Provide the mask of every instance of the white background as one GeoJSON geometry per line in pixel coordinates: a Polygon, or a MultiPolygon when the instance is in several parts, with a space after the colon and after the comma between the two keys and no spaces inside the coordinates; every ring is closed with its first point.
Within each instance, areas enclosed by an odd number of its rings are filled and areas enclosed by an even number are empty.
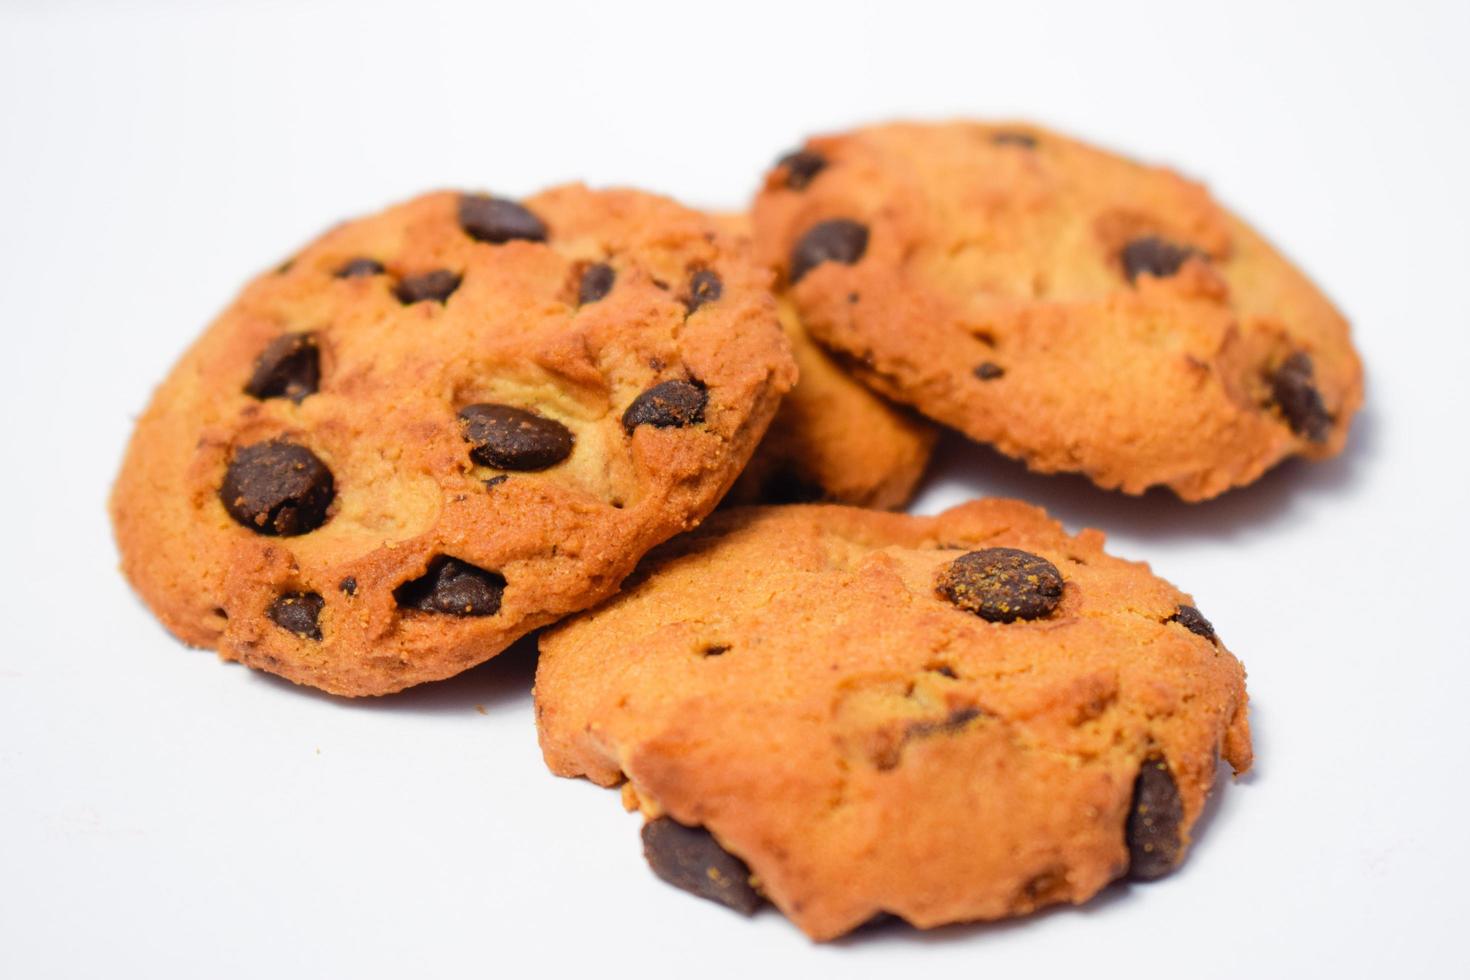
{"type": "Polygon", "coordinates": [[[493,5],[65,2],[9,2],[0,7],[0,393],[3,403],[0,682],[0,974],[6,977],[535,976],[823,976],[1246,976],[1465,975],[1467,613],[1464,578],[1470,196],[1470,7],[1463,3],[843,3],[821,10],[792,3],[493,5]],[[118,576],[103,503],[133,417],[181,349],[253,272],[272,265],[330,223],[438,185],[519,194],[566,179],[657,188],[697,204],[738,207],[772,158],[811,131],[906,114],[1033,118],[1199,176],[1305,265],[1351,316],[1369,371],[1369,399],[1344,456],[1324,465],[1292,464],[1209,505],[1107,495],[1074,478],[1037,478],[986,451],[951,441],[917,508],[926,512],[983,492],[1043,502],[1074,529],[1091,524],[1194,595],[1249,668],[1259,769],[1221,795],[1185,868],[1157,885],[1113,888],[1092,904],[1003,925],[875,932],[818,948],[769,910],[750,921],[659,884],[641,862],[637,826],[612,793],[547,775],[538,759],[529,694],[532,651],[522,648],[458,679],[371,704],[334,700],[179,647],[152,621],[118,576]]]}

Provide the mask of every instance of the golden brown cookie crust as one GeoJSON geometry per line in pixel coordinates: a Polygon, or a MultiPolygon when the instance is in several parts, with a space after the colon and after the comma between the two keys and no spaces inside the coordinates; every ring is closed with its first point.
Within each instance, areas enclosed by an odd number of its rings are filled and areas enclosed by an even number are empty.
{"type": "MultiPolygon", "coordinates": [[[[1038,509],[1014,501],[982,499],[927,518],[827,506],[738,509],[721,513],[650,555],[621,596],[543,633],[536,685],[537,728],[550,769],[610,786],[627,779],[626,795],[647,816],[703,827],[749,867],[760,890],[811,937],[829,940],[886,911],[921,927],[1019,915],[1056,902],[1081,902],[1130,869],[1130,815],[1144,768],[1164,762],[1177,790],[1179,852],[1204,804],[1222,757],[1239,773],[1252,764],[1243,667],[1192,614],[1192,600],[1139,564],[1108,556],[1096,530],[1070,536],[1038,509]],[[1054,564],[1063,586],[1049,616],[996,623],[957,606],[940,591],[947,570],[967,552],[996,547],[1020,549],[1054,564]]],[[[1178,851],[1164,851],[1150,868],[1133,868],[1148,878],[1178,861],[1178,851]]]]}
{"type": "Polygon", "coordinates": [[[571,184],[522,202],[545,225],[546,240],[476,241],[460,223],[460,194],[433,193],[330,231],[280,269],[254,280],[180,360],[138,421],[110,505],[125,573],[162,622],[181,639],[299,682],[344,695],[382,694],[454,674],[493,656],[519,636],[610,595],[647,549],[700,521],[733,483],[796,375],[761,269],[699,213],[635,190],[595,191],[571,184]],[[336,490],[325,524],[297,537],[259,535],[230,517],[218,493],[227,467],[244,447],[279,438],[307,447],[331,470],[336,490]],[[473,462],[456,412],[474,402],[516,405],[565,426],[576,440],[565,461],[535,472],[500,470],[473,462]],[[402,607],[394,591],[423,574],[445,555],[504,577],[504,588],[494,615],[456,616],[402,607]],[[253,397],[244,390],[270,342],[292,332],[310,332],[319,351],[320,389],[303,398],[253,397]],[[641,392],[668,380],[702,384],[707,401],[694,424],[625,428],[623,416],[641,392]],[[293,592],[321,596],[318,640],[283,627],[272,617],[272,603],[293,592]],[[403,302],[414,276],[440,269],[461,279],[445,301],[403,302]],[[610,264],[616,277],[606,296],[581,303],[578,289],[589,266],[610,264]],[[696,274],[720,279],[719,295],[690,310],[696,274]],[[355,259],[367,263],[355,276],[342,274],[355,259]]]}
{"type": "MultiPolygon", "coordinates": [[[[782,402],[763,442],[724,502],[729,505],[776,504],[825,501],[879,509],[897,509],[908,503],[925,471],[938,435],[938,428],[910,410],[890,402],[850,376],[804,329],[792,304],[778,296],[779,315],[799,369],[799,381],[782,402]]],[[[748,237],[750,229],[748,214],[724,213],[711,216],[729,233],[748,237]]]]}
{"type": "Polygon", "coordinates": [[[894,123],[811,140],[803,151],[823,166],[793,185],[791,163],[773,169],[753,210],[758,252],[785,275],[789,294],[808,330],[873,388],[1045,472],[1080,471],[1102,486],[1134,493],[1166,484],[1186,500],[1200,500],[1252,481],[1287,455],[1325,458],[1340,451],[1362,396],[1362,370],[1344,319],[1308,280],[1250,228],[1216,204],[1203,187],[1162,168],[1143,166],[1032,125],[894,123]],[[834,219],[851,220],[867,231],[859,259],[818,263],[791,285],[793,255],[811,228],[834,219]],[[1169,248],[1190,249],[1182,262],[1169,248]]]}

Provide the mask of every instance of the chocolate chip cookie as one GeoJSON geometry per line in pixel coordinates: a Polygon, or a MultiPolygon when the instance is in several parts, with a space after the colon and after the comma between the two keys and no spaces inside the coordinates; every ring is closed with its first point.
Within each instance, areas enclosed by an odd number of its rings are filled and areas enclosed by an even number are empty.
{"type": "Polygon", "coordinates": [[[667,881],[745,912],[767,898],[813,938],[830,940],[885,912],[921,927],[1021,915],[1053,903],[1085,901],[1114,879],[1153,880],[1179,864],[1223,758],[1239,773],[1252,764],[1243,669],[1190,598],[1139,564],[1110,557],[1096,530],[1070,536],[1038,509],[1014,501],[982,500],[930,517],[911,517],[828,505],[726,510],[650,555],[620,597],[544,632],[536,682],[537,717],[543,754],[553,772],[623,787],[626,801],[645,815],[644,849],[655,872],[667,881]]]}
{"type": "Polygon", "coordinates": [[[652,194],[565,186],[521,202],[480,194],[434,193],[331,231],[277,270],[254,280],[176,365],[138,422],[110,504],[125,573],[162,622],[183,641],[344,696],[382,694],[457,673],[498,653],[518,636],[609,596],[650,547],[697,523],[728,490],[760,439],[796,371],[765,280],[744,247],[697,213],[652,194]]]}
{"type": "Polygon", "coordinates": [[[882,125],[814,140],[776,164],[753,208],[757,251],[780,270],[783,286],[807,330],[873,388],[1045,472],[1078,471],[1106,487],[1133,493],[1164,484],[1188,501],[1205,499],[1254,480],[1288,455],[1322,459],[1341,451],[1362,396],[1362,370],[1344,319],[1306,277],[1198,185],[1162,168],[1141,165],[1034,126],[958,123],[882,125]]]}
{"type": "MultiPolygon", "coordinates": [[[[928,464],[938,433],[937,427],[905,407],[893,404],[851,377],[808,335],[791,303],[778,296],[779,313],[799,369],[799,381],[782,402],[764,440],[725,501],[726,505],[832,502],[882,509],[900,508],[910,499],[928,464]]],[[[713,218],[732,234],[749,236],[749,217],[744,214],[715,214],[713,218]]]]}

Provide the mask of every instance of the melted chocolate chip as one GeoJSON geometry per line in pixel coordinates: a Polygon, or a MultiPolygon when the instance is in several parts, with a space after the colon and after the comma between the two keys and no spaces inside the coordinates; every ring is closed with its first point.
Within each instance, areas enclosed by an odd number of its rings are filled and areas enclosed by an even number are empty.
{"type": "Polygon", "coordinates": [[[1145,881],[1159,878],[1171,871],[1180,859],[1182,851],[1180,830],[1184,808],[1166,759],[1152,758],[1144,762],[1135,781],[1130,808],[1125,827],[1125,841],[1130,857],[1128,875],[1131,879],[1145,881]]]}
{"type": "Polygon", "coordinates": [[[491,616],[499,611],[506,582],[503,576],[452,557],[442,555],[432,559],[424,576],[401,584],[394,592],[395,601],[402,608],[463,617],[491,616]]]}
{"type": "Polygon", "coordinates": [[[990,136],[993,143],[999,145],[1012,145],[1029,149],[1037,147],[1038,140],[1030,134],[1018,131],[997,131],[990,136]]]}
{"type": "Polygon", "coordinates": [[[660,383],[643,392],[628,406],[622,417],[623,428],[630,434],[639,426],[647,424],[658,428],[685,427],[702,423],[709,396],[703,384],[696,381],[674,380],[660,383]]]}
{"type": "Polygon", "coordinates": [[[228,466],[219,493],[221,501],[232,518],[243,526],[263,535],[295,536],[315,530],[326,521],[328,509],[335,495],[333,477],[330,471],[314,453],[303,447],[280,439],[247,446],[237,451],[228,466]]]}
{"type": "Polygon", "coordinates": [[[937,583],[937,589],[957,607],[974,613],[991,622],[1009,623],[1018,619],[1032,620],[1049,616],[1060,603],[1063,591],[1063,581],[1059,571],[1051,562],[1035,554],[1012,548],[989,548],[962,555],[941,571],[937,583]]]}
{"type": "Polygon", "coordinates": [[[407,277],[401,280],[395,289],[395,296],[405,305],[426,301],[445,302],[460,286],[463,277],[447,269],[438,269],[418,275],[407,277]]]}
{"type": "Polygon", "coordinates": [[[339,278],[352,278],[371,277],[385,273],[385,267],[375,259],[360,257],[348,261],[336,271],[335,276],[339,278]]]}
{"type": "Polygon", "coordinates": [[[1183,626],[1191,632],[1212,641],[1216,640],[1216,633],[1210,621],[1201,614],[1197,608],[1187,605],[1179,605],[1174,615],[1169,618],[1168,622],[1176,622],[1183,626]]]}
{"type": "Polygon", "coordinates": [[[460,199],[458,209],[459,222],[466,233],[478,241],[499,245],[512,240],[543,241],[547,238],[547,228],[540,218],[517,202],[485,195],[463,195],[460,199]]]}
{"type": "Polygon", "coordinates": [[[574,441],[572,432],[559,422],[516,407],[500,404],[482,403],[467,406],[459,411],[462,434],[471,445],[470,456],[475,462],[488,467],[520,471],[533,471],[546,469],[566,459],[572,452],[574,441]]]}
{"type": "Polygon", "coordinates": [[[258,357],[251,377],[244,388],[246,393],[260,400],[283,397],[298,403],[318,390],[320,371],[319,349],[312,333],[288,333],[273,340],[258,357]]]}
{"type": "Polygon", "coordinates": [[[977,379],[985,381],[997,379],[1001,377],[1005,374],[1005,369],[991,361],[981,362],[972,372],[977,379]]]}
{"type": "Polygon", "coordinates": [[[1143,236],[1129,241],[1122,250],[1121,259],[1128,282],[1133,282],[1142,274],[1163,278],[1174,276],[1188,259],[1201,253],[1191,247],[1178,244],[1157,236],[1143,236]]]}
{"type": "Polygon", "coordinates": [[[961,730],[971,721],[984,716],[984,712],[978,707],[968,706],[954,709],[943,719],[930,721],[920,721],[909,724],[905,730],[905,738],[921,738],[939,734],[952,734],[961,730]]]}
{"type": "Polygon", "coordinates": [[[807,231],[798,241],[792,251],[789,276],[790,282],[794,284],[822,262],[832,261],[850,265],[860,260],[866,251],[869,235],[867,227],[850,219],[834,219],[819,223],[807,231]]]}
{"type": "Polygon", "coordinates": [[[690,280],[689,297],[686,302],[687,311],[691,313],[707,303],[715,302],[721,297],[723,288],[721,279],[713,270],[702,269],[695,272],[690,280]]]}
{"type": "Polygon", "coordinates": [[[764,902],[750,883],[750,871],[742,861],[723,849],[708,831],[699,827],[687,827],[668,817],[661,817],[645,823],[641,833],[645,858],[656,875],[669,884],[747,915],[753,914],[764,902]]]}
{"type": "Polygon", "coordinates": [[[583,305],[596,302],[604,298],[611,290],[615,281],[615,271],[609,264],[599,263],[587,267],[582,273],[578,289],[578,302],[583,305]]]}
{"type": "Polygon", "coordinates": [[[1314,382],[1314,366],[1310,356],[1302,352],[1295,352],[1270,377],[1272,396],[1293,432],[1313,442],[1324,442],[1330,434],[1333,421],[1314,382]]]}
{"type": "Polygon", "coordinates": [[[805,150],[799,150],[781,157],[776,166],[785,168],[786,174],[784,182],[786,187],[793,190],[804,190],[819,173],[829,165],[827,159],[816,152],[805,150]]]}
{"type": "Polygon", "coordinates": [[[323,597],[316,593],[289,592],[281,595],[273,601],[267,612],[268,617],[279,626],[299,636],[316,641],[323,639],[317,620],[324,605],[323,597]]]}
{"type": "Polygon", "coordinates": [[[349,576],[342,579],[338,584],[339,590],[350,597],[355,596],[357,588],[357,579],[353,576],[349,576]]]}

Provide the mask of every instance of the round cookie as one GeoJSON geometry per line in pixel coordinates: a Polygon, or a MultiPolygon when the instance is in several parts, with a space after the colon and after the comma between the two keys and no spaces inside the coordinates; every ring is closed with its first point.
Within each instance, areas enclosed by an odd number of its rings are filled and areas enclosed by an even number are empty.
{"type": "Polygon", "coordinates": [[[731,509],[651,554],[621,595],[542,634],[535,697],[541,747],[553,772],[623,787],[627,802],[645,814],[644,849],[660,877],[744,911],[767,897],[811,937],[830,940],[885,912],[922,927],[1019,915],[1059,902],[1083,902],[1115,878],[1156,879],[1180,861],[1223,758],[1239,773],[1252,764],[1243,670],[1190,599],[1141,565],[1106,555],[1096,530],[1070,536],[1038,509],[1013,501],[982,499],[927,518],[823,506],[731,509]]]}
{"type": "MultiPolygon", "coordinates": [[[[939,432],[936,427],[906,408],[892,404],[849,376],[805,331],[791,303],[778,296],[778,311],[799,369],[799,381],[783,401],[754,457],[725,499],[725,504],[790,503],[826,501],[880,509],[898,509],[909,501],[926,467],[939,432]]],[[[744,214],[714,214],[713,218],[731,234],[749,236],[749,217],[744,214]]]]}
{"type": "Polygon", "coordinates": [[[1344,319],[1306,278],[1200,186],[1167,170],[1135,163],[1034,126],[957,123],[883,125],[812,140],[771,171],[752,211],[758,254],[781,272],[784,287],[807,329],[871,387],[1045,472],[1079,471],[1102,486],[1136,494],[1161,483],[1188,501],[1205,499],[1253,480],[1288,455],[1325,458],[1340,451],[1362,396],[1362,371],[1344,319]]]}
{"type": "Polygon", "coordinates": [[[743,246],[693,211],[651,194],[564,186],[519,203],[483,195],[431,194],[334,229],[280,268],[253,281],[179,361],[139,421],[113,491],[111,509],[124,572],[164,625],[185,642],[339,695],[378,695],[454,674],[493,656],[521,635],[609,596],[649,548],[700,521],[728,490],[760,439],[796,372],[765,281],[743,246]]]}

